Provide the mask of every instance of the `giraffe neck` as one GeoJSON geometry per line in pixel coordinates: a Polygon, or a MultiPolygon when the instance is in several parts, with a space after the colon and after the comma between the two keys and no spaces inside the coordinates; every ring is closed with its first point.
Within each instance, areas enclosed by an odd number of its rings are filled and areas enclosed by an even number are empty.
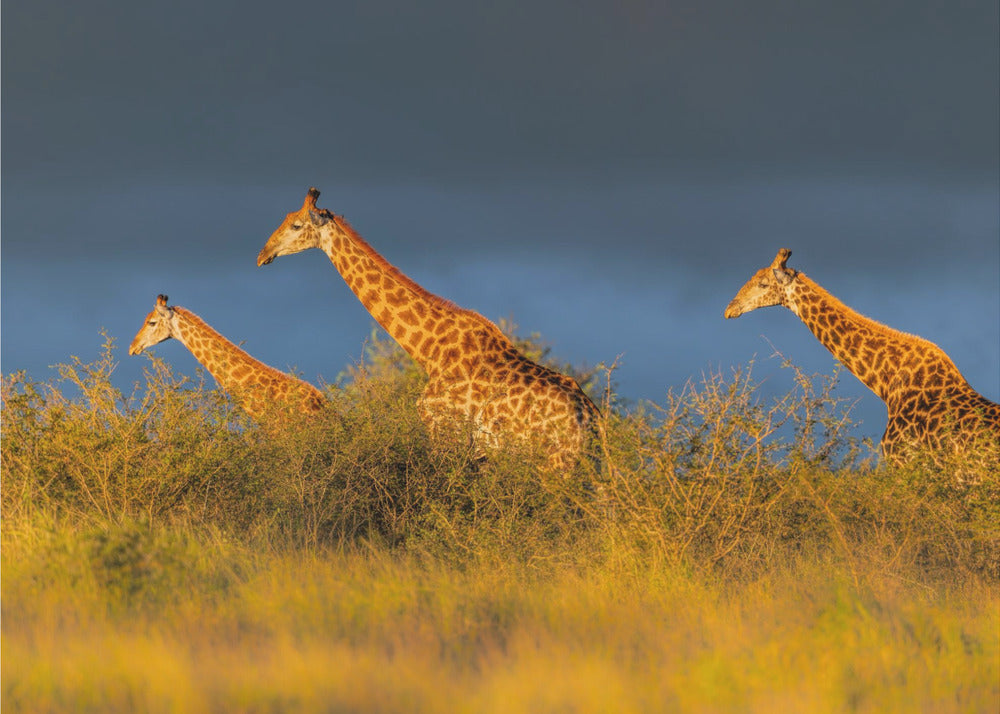
{"type": "MultiPolygon", "coordinates": [[[[277,374],[287,378],[284,374],[252,357],[216,331],[195,314],[183,308],[174,306],[173,311],[173,326],[172,333],[212,375],[223,389],[233,395],[244,395],[247,376],[264,372],[277,374]]],[[[248,412],[253,413],[252,405],[248,405],[245,398],[240,400],[248,412]]]]}
{"type": "Polygon", "coordinates": [[[884,401],[888,402],[893,392],[906,386],[915,380],[922,364],[924,369],[933,369],[943,380],[964,383],[964,379],[944,352],[927,340],[890,328],[851,309],[803,274],[799,272],[787,304],[825,347],[855,376],[884,401]]]}
{"type": "Polygon", "coordinates": [[[510,342],[494,324],[474,311],[466,310],[427,291],[388,262],[378,253],[341,217],[335,217],[323,233],[320,245],[347,284],[378,323],[430,374],[439,370],[457,355],[450,349],[460,349],[461,354],[492,349],[502,351],[510,342]],[[476,345],[469,337],[477,334],[476,345]]]}

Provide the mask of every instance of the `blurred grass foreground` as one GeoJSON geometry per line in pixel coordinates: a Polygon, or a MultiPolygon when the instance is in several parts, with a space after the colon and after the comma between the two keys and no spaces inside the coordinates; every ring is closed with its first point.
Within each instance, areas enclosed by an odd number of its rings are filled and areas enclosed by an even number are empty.
{"type": "MultiPolygon", "coordinates": [[[[90,364],[74,358],[48,384],[6,374],[2,389],[2,707],[4,712],[986,712],[1000,710],[1000,485],[996,456],[894,469],[879,464],[853,435],[848,411],[835,397],[836,376],[796,375],[794,390],[778,399],[765,398],[749,367],[730,374],[711,374],[654,404],[618,407],[609,373],[576,373],[605,410],[603,457],[569,474],[546,474],[530,444],[510,446],[485,463],[475,463],[465,441],[430,445],[415,410],[422,375],[391,343],[374,338],[364,364],[349,368],[327,392],[331,404],[317,419],[256,426],[211,385],[176,375],[162,360],[150,359],[144,382],[127,395],[112,386],[113,342],[90,364]]],[[[533,337],[520,342],[539,359],[552,361],[533,337]]]]}

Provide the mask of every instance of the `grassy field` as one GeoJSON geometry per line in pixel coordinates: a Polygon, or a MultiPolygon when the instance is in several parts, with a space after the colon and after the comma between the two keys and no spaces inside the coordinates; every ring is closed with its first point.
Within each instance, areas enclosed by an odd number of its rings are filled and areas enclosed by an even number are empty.
{"type": "MultiPolygon", "coordinates": [[[[776,401],[763,400],[750,370],[708,377],[654,404],[624,410],[605,392],[606,430],[602,466],[585,463],[573,474],[546,474],[529,445],[509,448],[484,465],[473,462],[465,441],[430,446],[413,406],[421,376],[390,345],[374,340],[368,363],[345,371],[324,414],[310,423],[254,426],[218,392],[150,360],[145,382],[126,395],[111,386],[112,345],[94,361],[61,365],[58,378],[41,384],[18,374],[4,376],[2,423],[2,702],[4,712],[994,712],[1000,707],[1000,485],[993,455],[893,470],[872,461],[835,396],[836,377],[797,375],[795,390],[776,401]]],[[[602,375],[580,375],[596,393],[602,375]]]]}

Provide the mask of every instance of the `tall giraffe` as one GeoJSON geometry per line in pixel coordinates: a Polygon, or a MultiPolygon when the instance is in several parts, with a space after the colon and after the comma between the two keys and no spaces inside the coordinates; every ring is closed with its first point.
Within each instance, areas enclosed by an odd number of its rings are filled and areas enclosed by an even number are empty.
{"type": "Polygon", "coordinates": [[[930,341],[889,328],[849,308],[803,273],[786,266],[792,251],[782,248],[771,265],[760,270],[741,288],[725,310],[724,318],[735,318],[754,309],[782,304],[797,315],[829,351],[855,376],[886,403],[888,419],[881,446],[886,459],[895,464],[906,462],[915,449],[937,449],[961,447],[979,436],[1000,443],[1000,406],[974,391],[946,353],[930,341]]]}
{"type": "Polygon", "coordinates": [[[307,414],[317,413],[327,401],[320,391],[303,380],[291,376],[257,360],[218,333],[195,314],[181,307],[167,305],[168,296],[161,294],[129,348],[129,355],[139,355],[143,350],[172,337],[178,339],[213,376],[222,388],[238,399],[247,413],[256,419],[278,404],[290,405],[307,414]]]}
{"type": "Polygon", "coordinates": [[[471,424],[475,448],[480,455],[500,444],[507,435],[539,437],[553,469],[566,470],[576,463],[582,452],[589,450],[599,411],[575,380],[529,360],[493,323],[474,311],[463,309],[427,291],[386,261],[341,217],[315,205],[320,191],[311,187],[300,210],[289,213],[258,254],[257,266],[268,264],[277,257],[315,248],[323,250],[345,281],[376,321],[409,353],[428,375],[428,382],[418,403],[418,412],[432,437],[459,424],[471,424]]]}

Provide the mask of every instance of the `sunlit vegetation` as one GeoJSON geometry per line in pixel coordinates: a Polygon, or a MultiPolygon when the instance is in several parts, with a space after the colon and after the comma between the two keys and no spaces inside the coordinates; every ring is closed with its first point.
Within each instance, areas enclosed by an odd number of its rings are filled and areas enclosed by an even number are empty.
{"type": "MultiPolygon", "coordinates": [[[[778,399],[765,398],[750,366],[732,373],[708,374],[653,403],[619,407],[610,373],[595,369],[578,375],[605,410],[603,437],[574,473],[547,474],[531,444],[513,444],[485,463],[474,462],[467,439],[431,445],[414,409],[422,375],[392,343],[374,337],[364,364],[351,366],[326,390],[331,404],[320,416],[291,423],[253,422],[205,380],[184,378],[151,357],[143,383],[123,394],[111,382],[117,353],[110,342],[92,363],[73,359],[48,383],[6,374],[2,394],[2,707],[5,712],[996,712],[1000,706],[1000,483],[996,453],[891,470],[856,436],[847,406],[836,399],[837,376],[795,374],[795,388],[778,399]]],[[[520,341],[537,359],[550,359],[534,338],[520,341]]]]}

